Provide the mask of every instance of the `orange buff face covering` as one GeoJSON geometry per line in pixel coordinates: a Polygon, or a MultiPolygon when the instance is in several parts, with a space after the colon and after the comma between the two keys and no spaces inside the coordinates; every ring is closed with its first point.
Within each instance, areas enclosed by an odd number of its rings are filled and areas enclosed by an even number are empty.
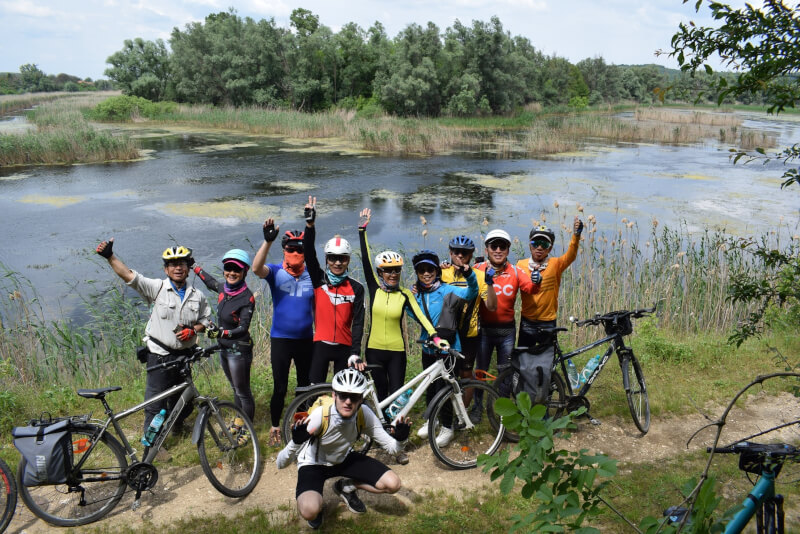
{"type": "Polygon", "coordinates": [[[304,253],[290,252],[284,251],[284,261],[283,265],[284,269],[292,275],[296,277],[301,275],[305,269],[304,260],[304,253]]]}

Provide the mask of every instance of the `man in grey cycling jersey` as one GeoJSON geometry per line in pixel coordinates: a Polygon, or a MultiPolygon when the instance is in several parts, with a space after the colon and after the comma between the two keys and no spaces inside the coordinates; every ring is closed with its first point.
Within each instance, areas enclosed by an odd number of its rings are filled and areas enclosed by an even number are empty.
{"type": "Polygon", "coordinates": [[[321,527],[323,515],[323,485],[328,478],[341,477],[334,485],[334,492],[341,497],[352,513],[366,513],[366,507],[357,495],[356,490],[362,489],[372,493],[395,493],[402,487],[399,477],[383,463],[373,458],[353,451],[352,446],[362,432],[366,434],[391,455],[395,455],[400,449],[400,443],[408,438],[410,427],[409,418],[404,418],[391,428],[392,434],[387,433],[377,416],[369,409],[362,405],[368,382],[363,374],[352,368],[347,368],[337,373],[331,382],[334,392],[332,405],[318,406],[304,419],[296,423],[292,430],[292,439],[279,454],[277,460],[278,469],[286,467],[296,459],[298,464],[298,478],[296,492],[298,511],[313,529],[321,527]]]}

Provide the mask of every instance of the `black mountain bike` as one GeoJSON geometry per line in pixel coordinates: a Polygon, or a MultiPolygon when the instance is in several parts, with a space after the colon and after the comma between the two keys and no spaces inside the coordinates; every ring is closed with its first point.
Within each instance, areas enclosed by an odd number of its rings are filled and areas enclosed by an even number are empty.
{"type": "MultiPolygon", "coordinates": [[[[645,380],[641,366],[632,349],[625,344],[624,337],[633,333],[632,319],[650,315],[655,312],[656,306],[649,308],[614,311],[585,320],[570,319],[576,326],[603,325],[606,335],[598,340],[565,354],[560,348],[557,337],[558,332],[567,331],[564,327],[541,328],[541,334],[550,334],[555,351],[555,356],[551,378],[549,395],[545,403],[547,417],[558,417],[582,407],[587,408],[587,415],[594,424],[600,423],[589,415],[590,403],[586,396],[596,378],[605,366],[612,354],[616,352],[622,373],[623,384],[633,422],[643,435],[648,432],[650,423],[650,409],[645,380]],[[566,360],[605,344],[609,344],[597,366],[583,384],[574,390],[568,378],[566,360]]],[[[517,347],[512,354],[512,365],[500,372],[495,382],[495,386],[502,395],[515,397],[525,386],[524,379],[518,367],[513,363],[520,354],[528,351],[528,347],[517,347]]],[[[514,439],[514,435],[508,435],[508,439],[514,439]]]]}

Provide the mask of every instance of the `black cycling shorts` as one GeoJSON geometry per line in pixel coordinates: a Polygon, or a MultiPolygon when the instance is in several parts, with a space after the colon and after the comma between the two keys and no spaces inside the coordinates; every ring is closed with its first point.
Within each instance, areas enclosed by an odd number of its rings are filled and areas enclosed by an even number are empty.
{"type": "Polygon", "coordinates": [[[461,339],[461,351],[465,358],[463,360],[459,359],[457,362],[460,370],[467,371],[471,371],[474,367],[475,362],[480,349],[480,335],[472,337],[466,337],[461,339]]]}
{"type": "Polygon", "coordinates": [[[324,483],[328,478],[339,477],[352,478],[355,482],[368,484],[374,487],[383,475],[390,470],[385,464],[369,456],[351,451],[342,463],[333,466],[317,465],[303,466],[299,468],[296,492],[296,497],[307,491],[314,491],[322,495],[324,483]]]}

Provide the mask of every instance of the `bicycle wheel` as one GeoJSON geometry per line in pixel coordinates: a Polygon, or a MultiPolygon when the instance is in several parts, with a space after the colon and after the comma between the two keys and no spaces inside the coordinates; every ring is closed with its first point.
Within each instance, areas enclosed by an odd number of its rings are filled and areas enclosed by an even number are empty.
{"type": "Polygon", "coordinates": [[[650,412],[649,401],[645,381],[642,370],[638,361],[632,353],[629,358],[623,358],[623,379],[627,379],[629,386],[626,390],[626,394],[629,407],[632,418],[637,428],[644,434],[648,432],[650,424],[650,412]],[[633,370],[633,377],[636,380],[632,380],[631,367],[633,370]]]}
{"type": "Polygon", "coordinates": [[[0,533],[5,531],[9,524],[15,512],[17,500],[17,491],[12,472],[7,464],[0,458],[0,533]]]}
{"type": "Polygon", "coordinates": [[[253,424],[243,411],[230,402],[220,401],[215,404],[218,413],[214,413],[213,406],[209,406],[202,414],[201,433],[198,443],[198,453],[202,469],[213,486],[224,495],[237,498],[246,496],[254,489],[260,478],[262,469],[260,448],[253,424]]]}
{"type": "MultiPolygon", "coordinates": [[[[559,373],[553,371],[551,375],[550,392],[545,403],[546,408],[545,417],[549,419],[554,419],[560,417],[564,414],[567,405],[566,398],[566,387],[559,373]]],[[[515,401],[518,394],[524,390],[524,380],[520,373],[510,366],[501,372],[493,384],[501,396],[509,398],[515,401]]],[[[519,442],[519,435],[506,428],[505,433],[505,437],[508,441],[515,442],[519,442]]]]}
{"type": "Polygon", "coordinates": [[[495,388],[485,382],[474,380],[461,381],[462,394],[458,396],[453,391],[439,398],[431,410],[429,422],[429,441],[434,454],[441,462],[454,469],[466,469],[476,467],[479,454],[492,454],[497,451],[502,442],[505,430],[500,417],[494,410],[494,404],[499,395],[495,388]],[[483,392],[483,403],[480,410],[480,417],[473,411],[472,420],[477,422],[470,428],[466,428],[470,420],[462,421],[457,415],[456,404],[462,402],[463,391],[471,388],[483,392]]]}
{"type": "Polygon", "coordinates": [[[17,474],[17,487],[24,503],[36,516],[51,524],[58,526],[78,526],[94,522],[109,513],[123,496],[126,486],[124,475],[127,465],[125,452],[121,444],[111,435],[104,433],[98,442],[95,437],[100,431],[100,427],[93,425],[71,428],[72,453],[73,451],[72,470],[66,484],[34,486],[25,486],[23,478],[27,464],[24,456],[20,462],[17,474]],[[80,469],[74,468],[82,461],[80,469]]]}
{"type": "MultiPolygon", "coordinates": [[[[288,444],[288,442],[291,437],[291,429],[295,419],[295,414],[303,414],[308,412],[310,408],[319,397],[324,395],[333,396],[333,390],[331,384],[318,384],[298,395],[289,405],[284,414],[281,425],[282,437],[284,444],[288,444]]],[[[367,454],[371,448],[372,440],[367,435],[362,433],[353,445],[353,450],[363,454],[367,454]]]]}

